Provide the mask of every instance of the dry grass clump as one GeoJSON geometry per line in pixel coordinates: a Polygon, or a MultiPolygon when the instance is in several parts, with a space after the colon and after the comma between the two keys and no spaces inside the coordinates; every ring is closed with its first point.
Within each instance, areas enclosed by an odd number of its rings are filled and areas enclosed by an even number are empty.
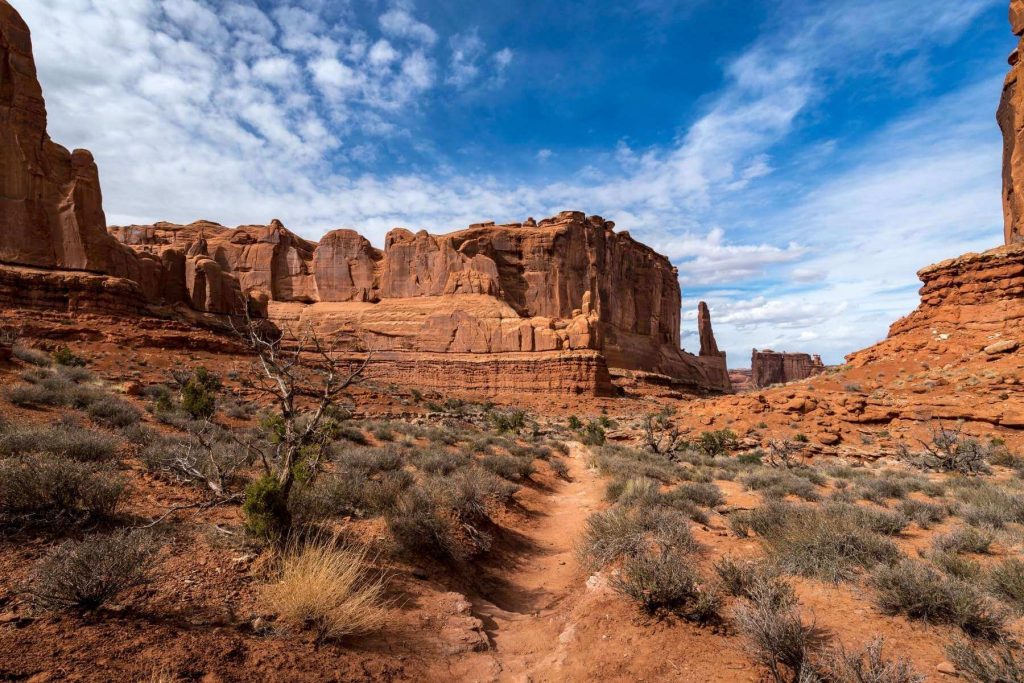
{"type": "Polygon", "coordinates": [[[1005,490],[995,483],[975,481],[958,486],[956,495],[966,506],[961,515],[969,525],[1000,529],[1009,523],[1024,523],[1024,495],[1005,490]]]}
{"type": "Polygon", "coordinates": [[[536,472],[532,456],[520,457],[512,455],[485,455],[480,464],[486,469],[503,478],[512,481],[521,481],[529,479],[536,472]]]}
{"type": "Polygon", "coordinates": [[[63,610],[67,609],[94,610],[108,603],[132,588],[144,585],[150,580],[159,546],[149,534],[137,530],[106,535],[91,535],[80,541],[68,541],[51,551],[33,570],[27,591],[37,605],[47,610],[63,610]]]}
{"type": "Polygon", "coordinates": [[[142,414],[135,406],[128,402],[111,395],[105,395],[89,403],[86,409],[87,413],[93,421],[106,426],[122,428],[136,424],[141,420],[142,414]]]}
{"type": "Polygon", "coordinates": [[[865,514],[854,506],[837,504],[821,507],[770,502],[754,510],[733,514],[730,523],[734,531],[743,537],[755,532],[768,550],[772,560],[786,571],[834,582],[850,579],[858,569],[868,569],[880,563],[893,563],[901,554],[890,540],[871,530],[865,520],[865,514]]]}
{"type": "Polygon", "coordinates": [[[636,602],[649,614],[672,613],[702,624],[706,624],[718,620],[721,606],[721,598],[715,590],[702,585],[684,550],[662,550],[625,557],[618,573],[613,576],[610,583],[614,589],[636,602]]]}
{"type": "Polygon", "coordinates": [[[15,343],[13,347],[13,353],[14,357],[26,363],[40,367],[49,367],[53,362],[51,357],[46,353],[40,350],[25,346],[19,343],[15,343]]]}
{"type": "Polygon", "coordinates": [[[993,640],[1003,637],[1006,616],[988,599],[963,580],[943,575],[927,565],[909,559],[892,566],[879,567],[872,575],[870,581],[876,591],[876,601],[882,610],[890,614],[902,614],[912,619],[955,625],[971,636],[993,640]]]}
{"type": "Polygon", "coordinates": [[[305,543],[295,542],[288,545],[282,553],[275,581],[263,587],[261,597],[268,610],[277,615],[281,623],[288,629],[312,629],[320,640],[334,639],[376,631],[384,627],[388,619],[388,606],[385,599],[385,577],[372,575],[368,570],[366,550],[355,550],[338,545],[336,539],[320,538],[305,543]]]}
{"type": "Polygon", "coordinates": [[[670,462],[663,457],[642,451],[619,446],[606,445],[591,447],[592,461],[602,474],[624,480],[639,477],[650,478],[667,484],[679,481],[682,477],[680,467],[670,462]]]}
{"type": "Polygon", "coordinates": [[[812,622],[806,623],[793,603],[779,605],[755,592],[745,603],[736,608],[735,615],[737,628],[746,641],[756,660],[768,669],[776,681],[790,681],[794,683],[817,680],[815,660],[824,652],[830,641],[832,634],[812,622]]]}

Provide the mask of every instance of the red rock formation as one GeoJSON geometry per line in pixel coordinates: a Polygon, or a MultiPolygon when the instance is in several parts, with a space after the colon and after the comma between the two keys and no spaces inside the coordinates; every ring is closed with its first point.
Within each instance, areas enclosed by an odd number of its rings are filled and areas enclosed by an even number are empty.
{"type": "Polygon", "coordinates": [[[721,355],[714,336],[709,309],[706,303],[702,301],[698,306],[698,326],[700,341],[700,355],[705,356],[712,356],[721,355]]]}
{"type": "Polygon", "coordinates": [[[997,114],[997,119],[1004,138],[1003,171],[1004,240],[1007,245],[1024,241],[1024,90],[1021,83],[1022,66],[1021,54],[1024,43],[1024,0],[1010,0],[1010,22],[1013,33],[1021,37],[1021,42],[1009,57],[1010,70],[1006,78],[997,114]]]}
{"type": "Polygon", "coordinates": [[[777,384],[782,384],[803,379],[821,373],[825,369],[820,356],[803,353],[780,353],[768,349],[761,351],[754,349],[752,353],[751,369],[752,375],[752,385],[756,388],[762,388],[777,384]]]}
{"type": "Polygon", "coordinates": [[[372,247],[368,241],[351,230],[330,231],[318,245],[301,239],[276,221],[267,227],[245,226],[232,230],[206,221],[186,226],[167,224],[110,228],[112,235],[144,253],[163,256],[172,250],[192,251],[197,243],[223,271],[236,276],[244,292],[268,302],[267,315],[278,321],[313,325],[325,334],[349,339],[352,345],[397,352],[502,354],[593,350],[601,352],[611,367],[663,374],[698,388],[725,390],[729,387],[724,355],[715,346],[708,316],[701,325],[714,350],[697,357],[680,351],[680,294],[676,270],[666,258],[614,229],[614,223],[578,212],[565,212],[547,220],[508,225],[480,224],[458,232],[438,236],[396,228],[387,235],[383,252],[372,247]]]}

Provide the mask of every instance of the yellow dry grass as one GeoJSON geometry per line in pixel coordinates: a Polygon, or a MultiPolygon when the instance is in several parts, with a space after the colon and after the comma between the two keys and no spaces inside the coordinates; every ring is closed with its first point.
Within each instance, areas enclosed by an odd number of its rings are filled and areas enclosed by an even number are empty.
{"type": "Polygon", "coordinates": [[[335,538],[323,537],[288,546],[282,553],[278,564],[277,581],[264,587],[261,596],[267,608],[277,615],[284,627],[296,629],[310,628],[316,631],[320,639],[333,639],[376,631],[385,625],[388,615],[388,605],[384,597],[385,577],[373,577],[368,569],[366,550],[357,550],[340,545],[335,538]]]}

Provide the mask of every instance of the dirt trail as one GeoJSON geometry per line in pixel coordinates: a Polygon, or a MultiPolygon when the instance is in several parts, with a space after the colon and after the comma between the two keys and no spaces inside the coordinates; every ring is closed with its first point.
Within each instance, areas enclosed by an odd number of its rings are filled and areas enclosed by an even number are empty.
{"type": "Polygon", "coordinates": [[[586,465],[584,447],[573,443],[567,462],[570,480],[559,484],[555,490],[542,493],[534,491],[522,503],[535,523],[520,532],[523,551],[518,560],[498,570],[497,587],[488,599],[473,599],[473,614],[483,621],[492,646],[488,652],[471,656],[452,667],[457,680],[534,681],[563,680],[558,671],[573,640],[572,609],[579,595],[586,590],[586,576],[578,565],[574,549],[589,515],[602,507],[604,486],[598,474],[586,465]]]}

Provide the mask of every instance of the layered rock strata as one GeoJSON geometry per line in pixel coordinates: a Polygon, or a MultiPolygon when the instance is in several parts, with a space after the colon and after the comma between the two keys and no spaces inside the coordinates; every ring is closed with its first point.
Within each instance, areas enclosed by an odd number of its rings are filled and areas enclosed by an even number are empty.
{"type": "Polygon", "coordinates": [[[760,351],[755,348],[752,353],[751,366],[751,382],[754,388],[762,388],[777,384],[783,384],[804,379],[823,372],[825,368],[820,356],[803,353],[796,353],[776,352],[769,349],[760,351]]]}
{"type": "Polygon", "coordinates": [[[1003,179],[1004,240],[1007,245],[1024,241],[1024,89],[1021,82],[1024,66],[1021,62],[1022,47],[1024,47],[1024,0],[1011,0],[1009,17],[1012,31],[1021,41],[1009,56],[1010,71],[1006,77],[997,114],[997,119],[1004,138],[1003,163],[1002,173],[1003,179]]]}
{"type": "Polygon", "coordinates": [[[706,305],[701,313],[702,355],[685,354],[680,347],[680,292],[676,270],[667,259],[614,228],[614,223],[578,212],[564,212],[550,219],[505,225],[479,224],[444,236],[398,229],[389,232],[382,251],[351,230],[330,231],[318,244],[301,239],[276,220],[267,226],[244,226],[232,229],[205,221],[184,226],[165,223],[111,228],[113,236],[143,253],[162,258],[170,250],[191,252],[198,243],[223,272],[236,277],[241,287],[276,322],[314,328],[355,348],[369,348],[379,352],[501,354],[599,351],[611,367],[661,374],[698,389],[728,389],[725,355],[717,350],[706,305]]]}

